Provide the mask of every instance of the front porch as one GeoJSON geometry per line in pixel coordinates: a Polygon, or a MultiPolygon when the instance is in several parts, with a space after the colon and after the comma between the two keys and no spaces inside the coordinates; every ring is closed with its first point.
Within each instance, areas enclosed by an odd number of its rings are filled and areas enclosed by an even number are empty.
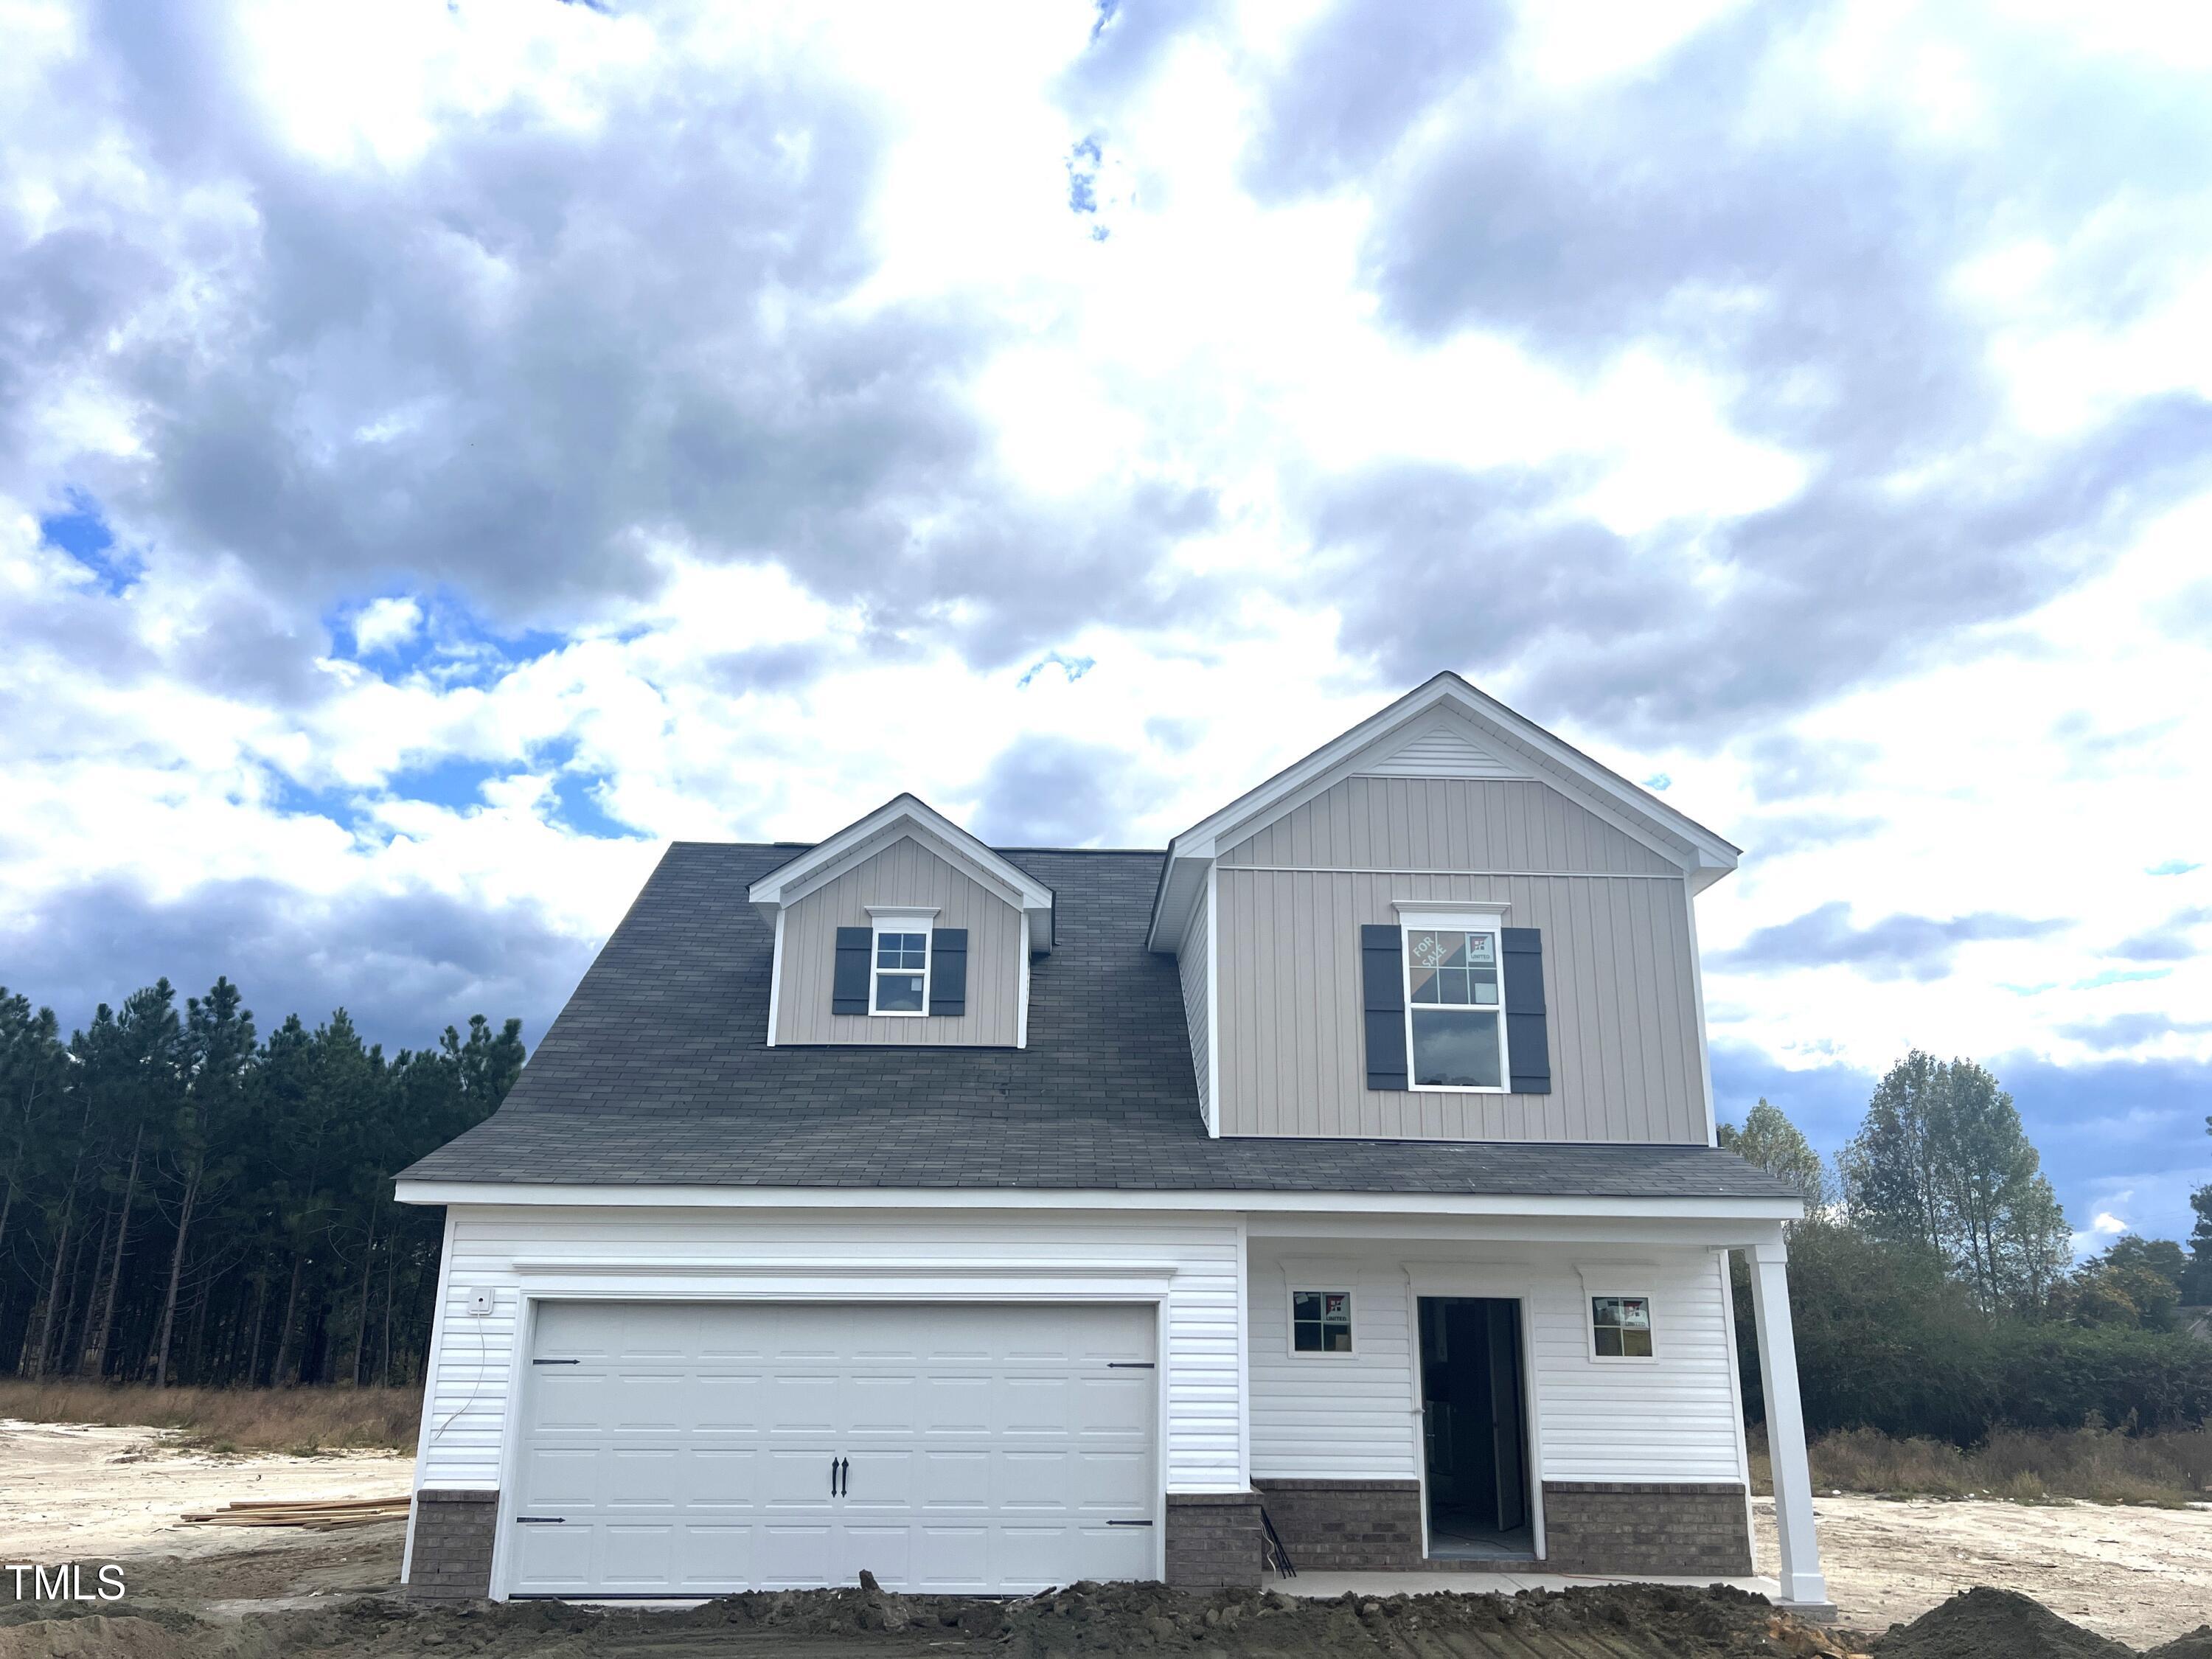
{"type": "MultiPolygon", "coordinates": [[[[1247,1243],[1248,1461],[1255,1530],[1263,1516],[1299,1576],[1269,1583],[1308,1595],[1456,1588],[1498,1590],[1622,1580],[1734,1584],[1815,1610],[1827,1601],[1813,1532],[1786,1294],[1786,1255],[1778,1224],[1684,1221],[1468,1224],[1447,1237],[1274,1223],[1253,1216],[1247,1243]],[[1781,1519],[1779,1560],[1755,1561],[1728,1255],[1740,1249],[1749,1260],[1781,1519]]],[[[1182,1516],[1184,1535],[1213,1534],[1243,1518],[1220,1508],[1182,1516]]],[[[1178,1528],[1170,1498],[1170,1577],[1178,1528]]],[[[1204,1553],[1224,1559],[1217,1536],[1204,1553]]]]}

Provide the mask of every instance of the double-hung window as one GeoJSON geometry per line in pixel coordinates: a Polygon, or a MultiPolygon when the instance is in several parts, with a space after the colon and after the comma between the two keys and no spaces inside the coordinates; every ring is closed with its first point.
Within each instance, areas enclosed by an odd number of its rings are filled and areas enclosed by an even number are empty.
{"type": "Polygon", "coordinates": [[[1504,1092],[1509,1074],[1503,1008],[1502,915],[1494,911],[1413,913],[1403,915],[1408,1054],[1411,1086],[1422,1089],[1504,1092]]]}
{"type": "Polygon", "coordinates": [[[930,932],[927,921],[883,919],[874,926],[870,1011],[873,1015],[922,1016],[927,1012],[930,932]]]}

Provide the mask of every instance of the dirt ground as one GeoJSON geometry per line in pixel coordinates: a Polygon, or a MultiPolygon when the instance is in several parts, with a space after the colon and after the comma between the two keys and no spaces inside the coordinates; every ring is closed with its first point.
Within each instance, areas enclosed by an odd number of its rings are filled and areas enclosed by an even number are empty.
{"type": "MultiPolygon", "coordinates": [[[[2212,1618],[2212,1506],[2169,1510],[2090,1504],[2028,1505],[1992,1501],[1893,1500],[1844,1495],[1815,1499],[1825,1571],[1843,1624],[1875,1633],[1917,1618],[1960,1589],[1988,1585],[2024,1593],[2069,1620],[2137,1648],[2170,1641],[2212,1618]]],[[[1759,1559],[1771,1563],[1777,1555],[1771,1501],[1761,1499],[1757,1506],[1759,1559]]]]}
{"type": "Polygon", "coordinates": [[[153,1552],[188,1556],[234,1551],[242,1534],[238,1529],[180,1525],[184,1510],[219,1508],[229,1501],[404,1495],[411,1488],[413,1458],[387,1452],[354,1452],[303,1457],[273,1454],[216,1455],[187,1449],[165,1431],[137,1427],[40,1424],[0,1419],[0,1554],[7,1561],[93,1560],[153,1552]]]}
{"type": "MultiPolygon", "coordinates": [[[[180,1511],[240,1498],[372,1496],[407,1489],[410,1460],[381,1453],[311,1458],[194,1454],[154,1431],[0,1423],[0,1561],[119,1561],[129,1589],[123,1601],[67,1609],[15,1601],[0,1575],[0,1659],[366,1659],[431,1651],[569,1659],[733,1651],[840,1659],[902,1659],[981,1641],[1009,1653],[1145,1652],[1632,1655],[1820,1654],[1862,1647],[1892,1625],[1914,1620],[1970,1585],[2018,1589],[2095,1634],[2143,1649],[2184,1636],[2212,1615],[2212,1512],[1822,1498],[1817,1508],[1840,1637],[1773,1618],[1747,1597],[1638,1589],[1499,1601],[1486,1596],[1298,1603],[1260,1593],[1214,1602],[1146,1585],[1085,1592],[1018,1607],[986,1632],[958,1604],[851,1592],[738,1598],[690,1613],[594,1613],[532,1603],[490,1612],[414,1609],[395,1596],[404,1528],[398,1522],[327,1534],[181,1526],[180,1511]]],[[[1761,1504],[1762,1554],[1772,1559],[1771,1509],[1761,1504]]]]}

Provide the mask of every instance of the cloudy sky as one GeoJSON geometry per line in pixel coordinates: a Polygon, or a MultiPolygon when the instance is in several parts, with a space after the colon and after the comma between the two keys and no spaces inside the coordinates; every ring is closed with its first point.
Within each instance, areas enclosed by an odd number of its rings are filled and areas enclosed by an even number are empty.
{"type": "Polygon", "coordinates": [[[1873,1075],[1911,1045],[1984,1059],[2016,1093],[2081,1232],[2185,1230],[2186,1188],[2212,1177],[2212,37],[2202,7],[1531,0],[1531,3],[1041,3],[757,8],[480,3],[80,9],[0,3],[0,981],[78,1021],[158,972],[193,990],[228,971],[264,1018],[342,1004],[395,1047],[477,1010],[542,1029],[669,837],[817,838],[905,787],[1002,843],[1154,844],[1439,668],[1455,668],[1749,849],[1743,869],[1700,901],[1723,1113],[1768,1094],[1832,1149],[1854,1126],[1873,1075]]]}

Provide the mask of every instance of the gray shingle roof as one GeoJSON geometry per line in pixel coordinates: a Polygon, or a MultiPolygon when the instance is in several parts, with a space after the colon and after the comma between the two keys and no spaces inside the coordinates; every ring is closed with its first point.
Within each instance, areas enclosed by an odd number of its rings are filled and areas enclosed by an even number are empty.
{"type": "Polygon", "coordinates": [[[1200,1115],[1176,963],[1143,948],[1160,854],[1010,850],[1005,854],[1055,890],[1057,949],[1035,963],[1027,1049],[768,1047],[764,1043],[772,933],[745,901],[749,883],[794,855],[790,845],[674,843],[493,1116],[404,1172],[407,1179],[516,1183],[722,1184],[755,1187],[1320,1191],[1626,1197],[1789,1197],[1796,1192],[1731,1154],[1702,1147],[1208,1138],[1200,1115]]]}

